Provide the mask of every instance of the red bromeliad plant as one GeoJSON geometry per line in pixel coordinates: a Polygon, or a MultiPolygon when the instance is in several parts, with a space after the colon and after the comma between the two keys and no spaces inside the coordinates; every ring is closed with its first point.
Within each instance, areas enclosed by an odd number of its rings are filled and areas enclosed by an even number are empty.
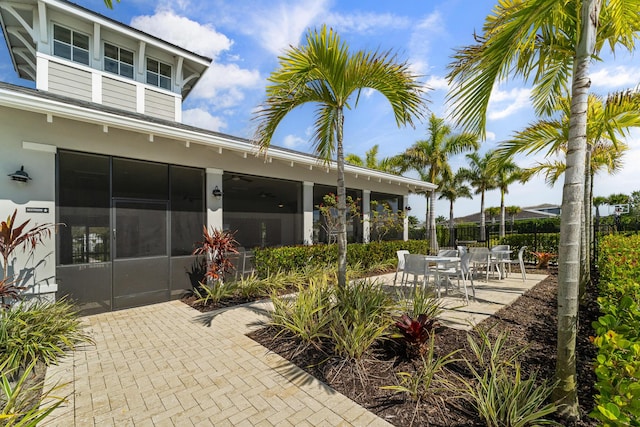
{"type": "Polygon", "coordinates": [[[222,281],[224,274],[234,269],[234,265],[229,258],[229,254],[238,254],[237,248],[238,244],[234,237],[235,233],[233,232],[216,229],[212,227],[210,232],[205,225],[203,228],[203,241],[197,243],[198,247],[193,252],[194,255],[203,255],[206,257],[207,269],[205,276],[209,279],[222,281]]]}
{"type": "Polygon", "coordinates": [[[417,350],[419,354],[423,354],[427,349],[428,340],[438,325],[437,319],[429,316],[426,314],[421,314],[415,319],[404,313],[401,318],[395,323],[409,347],[417,350]]]}
{"type": "Polygon", "coordinates": [[[42,244],[44,239],[50,237],[54,225],[47,223],[33,226],[29,229],[26,229],[30,221],[28,220],[19,225],[16,225],[17,208],[13,214],[8,217],[6,221],[0,222],[0,253],[2,257],[3,267],[3,273],[0,283],[0,298],[3,306],[6,306],[5,302],[5,298],[19,299],[20,293],[25,288],[20,286],[16,286],[15,280],[9,277],[9,266],[10,260],[13,254],[17,249],[22,248],[23,252],[33,252],[36,248],[38,244],[42,244]]]}

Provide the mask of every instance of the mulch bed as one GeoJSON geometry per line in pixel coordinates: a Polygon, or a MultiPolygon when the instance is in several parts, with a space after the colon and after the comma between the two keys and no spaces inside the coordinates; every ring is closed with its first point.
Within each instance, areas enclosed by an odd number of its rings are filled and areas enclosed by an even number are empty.
{"type": "MultiPolygon", "coordinates": [[[[333,388],[384,419],[397,426],[421,425],[438,426],[470,426],[483,425],[465,402],[454,397],[454,392],[428,397],[419,404],[389,390],[384,390],[380,387],[397,384],[396,372],[414,372],[420,362],[408,357],[401,343],[389,340],[373,350],[371,355],[358,366],[343,362],[316,348],[301,349],[300,341],[281,333],[276,339],[277,330],[271,326],[253,332],[249,336],[270,350],[282,356],[333,388]]],[[[519,348],[528,347],[521,358],[523,377],[537,371],[539,379],[553,379],[556,359],[557,297],[557,271],[530,271],[551,274],[509,306],[505,307],[478,325],[485,329],[491,328],[490,335],[494,336],[500,331],[509,331],[509,343],[519,348]]],[[[594,334],[590,325],[599,316],[594,289],[589,289],[587,298],[580,310],[580,322],[577,345],[579,394],[582,418],[577,425],[581,427],[599,425],[586,415],[592,410],[595,376],[591,367],[597,351],[589,340],[589,336],[594,334]]],[[[435,350],[438,355],[444,355],[461,348],[459,356],[471,357],[464,331],[441,327],[436,334],[435,350]]],[[[452,378],[457,374],[465,374],[467,368],[462,362],[450,365],[452,378]]]]}

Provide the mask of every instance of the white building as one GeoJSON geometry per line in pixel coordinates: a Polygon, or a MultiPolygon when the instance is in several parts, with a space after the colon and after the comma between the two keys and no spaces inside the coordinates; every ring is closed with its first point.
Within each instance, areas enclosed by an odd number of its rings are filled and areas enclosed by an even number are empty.
{"type": "MultiPolygon", "coordinates": [[[[52,293],[71,296],[86,313],[113,310],[177,298],[191,285],[188,274],[194,266],[193,243],[201,239],[202,225],[237,230],[236,239],[245,247],[312,243],[324,239],[318,227],[318,205],[326,193],[335,191],[335,163],[327,166],[308,154],[272,147],[263,157],[250,141],[181,124],[181,104],[212,61],[64,0],[0,0],[0,22],[15,70],[21,78],[35,82],[35,89],[0,82],[0,177],[0,215],[4,218],[18,208],[18,220],[31,219],[31,223],[65,223],[31,258],[20,255],[12,266],[33,294],[52,293]],[[8,176],[23,167],[31,179],[26,182],[15,181],[8,176]]],[[[348,165],[345,180],[350,194],[362,199],[363,218],[368,218],[370,200],[387,200],[396,209],[405,209],[409,192],[429,192],[435,188],[429,183],[348,165]]],[[[368,241],[367,221],[354,223],[350,229],[351,240],[368,241]]]]}

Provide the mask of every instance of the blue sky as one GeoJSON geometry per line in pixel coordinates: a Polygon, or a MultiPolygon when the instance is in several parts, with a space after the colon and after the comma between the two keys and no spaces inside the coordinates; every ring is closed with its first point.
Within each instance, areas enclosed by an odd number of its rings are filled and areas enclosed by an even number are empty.
{"type": "MultiPolygon", "coordinates": [[[[183,105],[183,122],[237,136],[251,137],[255,123],[251,120],[253,111],[264,100],[264,89],[269,73],[277,67],[277,55],[290,45],[300,43],[309,28],[316,28],[325,23],[334,28],[353,49],[393,50],[418,73],[428,88],[429,110],[442,118],[448,114],[444,101],[448,87],[444,78],[454,48],[472,43],[474,31],[480,32],[484,19],[495,4],[495,0],[370,1],[336,0],[124,0],[109,11],[101,0],[75,0],[76,3],[213,59],[212,65],[183,105]]],[[[397,154],[416,141],[426,137],[426,123],[418,123],[416,128],[397,128],[388,103],[377,93],[367,91],[358,106],[347,114],[345,122],[345,150],[362,156],[373,144],[379,144],[381,157],[397,154]]],[[[529,97],[530,88],[517,80],[502,83],[495,91],[489,109],[486,141],[482,145],[481,152],[497,147],[498,143],[535,120],[529,97]]],[[[617,90],[635,87],[640,81],[640,65],[638,58],[622,53],[592,66],[592,91],[602,95],[617,90]]],[[[640,190],[634,165],[640,164],[640,132],[634,132],[628,142],[631,148],[626,156],[624,171],[612,177],[601,175],[596,178],[595,194],[599,195],[640,190]]],[[[274,139],[273,144],[309,152],[309,134],[313,119],[313,109],[306,107],[295,111],[282,123],[274,139]]],[[[547,187],[542,179],[534,179],[525,185],[513,184],[506,199],[507,205],[530,206],[542,203],[561,203],[561,183],[552,188],[547,187]]],[[[32,87],[31,82],[17,79],[3,42],[0,48],[0,80],[32,87]]],[[[464,199],[456,203],[455,214],[462,215],[477,212],[481,204],[477,195],[473,200],[464,199]]],[[[410,196],[411,213],[423,218],[425,207],[424,196],[410,196]]],[[[490,191],[486,197],[486,207],[499,205],[499,191],[490,191]]],[[[448,201],[438,201],[437,215],[448,215],[448,201]]],[[[529,166],[541,158],[517,158],[520,166],[529,166]]],[[[465,165],[464,155],[451,159],[454,169],[465,165]]]]}

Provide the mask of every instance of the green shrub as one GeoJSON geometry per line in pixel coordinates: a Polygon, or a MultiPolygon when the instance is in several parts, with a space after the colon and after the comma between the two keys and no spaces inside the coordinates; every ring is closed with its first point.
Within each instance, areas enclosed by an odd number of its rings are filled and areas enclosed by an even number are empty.
{"type": "Polygon", "coordinates": [[[85,333],[77,314],[72,305],[63,300],[59,300],[54,303],[31,301],[18,304],[6,310],[0,310],[0,363],[6,362],[7,369],[25,368],[35,361],[43,362],[46,366],[52,364],[68,352],[74,350],[78,344],[91,342],[89,335],[85,333]]]}
{"type": "MultiPolygon", "coordinates": [[[[303,270],[310,267],[321,268],[332,267],[337,269],[337,245],[320,244],[308,246],[294,246],[274,248],[255,248],[255,264],[259,277],[265,277],[274,272],[280,271],[287,272],[303,270]]],[[[428,253],[428,243],[423,240],[411,240],[409,241],[389,241],[373,242],[365,244],[359,243],[348,244],[347,253],[347,264],[352,267],[359,263],[362,269],[367,271],[372,267],[385,263],[393,268],[396,264],[397,259],[396,250],[406,249],[413,253],[428,253]]]]}
{"type": "Polygon", "coordinates": [[[598,303],[603,314],[593,325],[596,335],[593,341],[598,348],[598,355],[595,363],[596,387],[595,409],[590,415],[599,420],[606,426],[616,426],[637,425],[640,418],[640,251],[640,235],[628,237],[617,235],[610,235],[601,240],[598,264],[600,272],[599,293],[598,303]]]}

